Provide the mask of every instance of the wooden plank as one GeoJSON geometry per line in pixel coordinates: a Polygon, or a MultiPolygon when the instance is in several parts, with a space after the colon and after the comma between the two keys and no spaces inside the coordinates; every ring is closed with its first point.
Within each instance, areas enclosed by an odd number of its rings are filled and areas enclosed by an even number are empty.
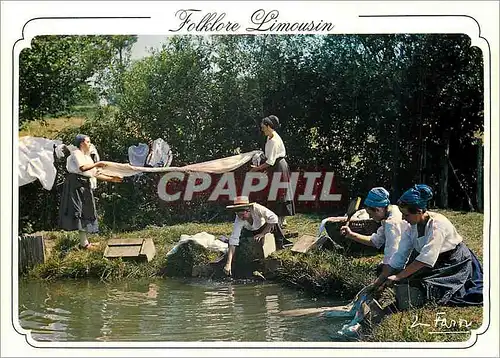
{"type": "Polygon", "coordinates": [[[109,258],[116,257],[135,257],[139,256],[141,248],[141,246],[133,245],[135,246],[108,246],[105,251],[104,256],[109,258]]]}
{"type": "Polygon", "coordinates": [[[313,246],[317,239],[315,236],[309,235],[302,235],[296,242],[292,247],[290,251],[304,253],[306,252],[313,246]]]}
{"type": "Polygon", "coordinates": [[[144,240],[143,238],[133,238],[131,239],[112,239],[108,241],[108,246],[123,246],[138,245],[142,245],[144,240]]]}
{"type": "Polygon", "coordinates": [[[275,238],[273,234],[269,233],[265,235],[263,239],[264,241],[262,245],[262,250],[263,256],[264,258],[268,257],[271,253],[275,252],[276,250],[275,238]]]}
{"type": "Polygon", "coordinates": [[[18,266],[19,272],[23,273],[35,266],[35,265],[43,263],[45,258],[44,255],[44,250],[43,235],[24,235],[19,237],[18,238],[18,259],[19,257],[18,266]]]}
{"type": "Polygon", "coordinates": [[[156,252],[154,244],[152,239],[148,238],[149,239],[144,239],[143,245],[141,246],[140,255],[144,255],[147,259],[148,262],[152,260],[155,255],[156,252]]]}
{"type": "Polygon", "coordinates": [[[355,313],[351,312],[353,306],[345,305],[343,306],[315,307],[309,308],[295,309],[283,311],[280,312],[281,315],[292,317],[296,317],[314,314],[320,316],[325,313],[329,312],[336,317],[343,318],[353,318],[355,313]]]}

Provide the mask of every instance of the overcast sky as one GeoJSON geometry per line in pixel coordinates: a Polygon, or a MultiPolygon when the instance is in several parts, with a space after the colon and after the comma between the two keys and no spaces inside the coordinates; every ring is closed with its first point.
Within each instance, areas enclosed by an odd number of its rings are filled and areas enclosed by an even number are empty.
{"type": "Polygon", "coordinates": [[[147,56],[149,52],[149,48],[153,47],[154,48],[161,48],[162,43],[166,41],[164,40],[168,37],[164,35],[139,35],[137,42],[133,45],[131,53],[131,59],[136,60],[147,56]]]}

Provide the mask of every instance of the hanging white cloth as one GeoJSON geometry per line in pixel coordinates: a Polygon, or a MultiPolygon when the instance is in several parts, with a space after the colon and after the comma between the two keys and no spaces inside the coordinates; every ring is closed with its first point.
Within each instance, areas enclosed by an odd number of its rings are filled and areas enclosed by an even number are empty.
{"type": "Polygon", "coordinates": [[[42,185],[46,190],[50,190],[54,183],[57,172],[54,166],[54,145],[57,146],[63,143],[58,140],[53,140],[28,136],[19,137],[18,150],[19,157],[18,160],[18,173],[19,187],[35,181],[38,179],[42,185]]]}
{"type": "Polygon", "coordinates": [[[143,143],[139,143],[137,146],[133,145],[128,148],[128,156],[130,165],[135,166],[144,166],[146,162],[146,160],[149,154],[149,147],[147,144],[143,143]]]}
{"type": "MultiPolygon", "coordinates": [[[[54,165],[54,152],[58,159],[65,157],[77,148],[73,145],[65,145],[59,140],[55,140],[39,137],[24,136],[19,138],[18,147],[18,185],[19,187],[30,183],[39,180],[45,190],[51,190],[56,179],[57,171],[54,165]]],[[[95,146],[91,143],[90,148],[90,155],[95,162],[100,160],[99,154],[95,146]]]]}
{"type": "MultiPolygon", "coordinates": [[[[64,154],[62,141],[27,136],[19,138],[19,160],[18,165],[19,187],[39,179],[45,189],[50,190],[54,183],[57,173],[54,163],[54,151],[57,156],[64,154]]],[[[111,176],[122,177],[132,176],[144,172],[151,172],[155,173],[168,172],[199,172],[221,174],[232,171],[251,161],[254,156],[264,154],[259,150],[239,154],[228,157],[188,165],[181,167],[171,167],[167,166],[155,167],[148,167],[134,166],[126,163],[104,162],[108,165],[100,169],[100,173],[111,176]]],[[[167,155],[162,157],[167,161],[162,164],[170,164],[171,160],[168,155],[172,151],[165,151],[166,147],[164,142],[158,141],[163,149],[163,153],[167,155]]],[[[99,155],[95,147],[91,146],[90,154],[95,155],[97,162],[99,159],[99,155]]],[[[69,145],[65,147],[70,153],[77,148],[74,145],[69,145]]]]}
{"type": "Polygon", "coordinates": [[[149,156],[146,162],[146,166],[155,167],[167,167],[171,165],[172,159],[172,152],[169,145],[161,138],[157,138],[159,139],[154,140],[151,147],[151,151],[149,156]]]}

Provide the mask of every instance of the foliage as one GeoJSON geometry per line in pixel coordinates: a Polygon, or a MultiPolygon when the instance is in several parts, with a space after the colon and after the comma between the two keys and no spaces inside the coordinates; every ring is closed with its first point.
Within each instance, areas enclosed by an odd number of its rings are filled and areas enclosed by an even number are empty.
{"type": "Polygon", "coordinates": [[[22,49],[19,60],[20,71],[19,80],[19,123],[41,118],[47,114],[57,114],[75,104],[92,102],[96,104],[97,97],[95,91],[89,87],[91,77],[112,66],[114,58],[121,55],[126,50],[130,50],[131,46],[136,40],[136,36],[36,36],[31,43],[31,48],[22,49]]]}
{"type": "MultiPolygon", "coordinates": [[[[240,36],[174,36],[149,57],[130,63],[126,55],[133,39],[122,39],[114,43],[106,37],[99,37],[99,45],[123,52],[122,61],[115,55],[100,76],[102,94],[108,93],[115,105],[99,108],[78,130],[91,136],[104,160],[127,162],[127,150],[130,145],[162,138],[171,146],[174,156],[172,165],[178,166],[222,157],[264,147],[265,139],[259,130],[258,122],[265,115],[276,114],[280,119],[279,133],[286,145],[288,160],[292,170],[334,171],[337,185],[345,197],[364,196],[372,186],[385,186],[390,192],[393,203],[406,188],[417,182],[427,182],[436,192],[432,206],[470,210],[465,196],[473,198],[473,205],[477,208],[475,192],[479,189],[477,160],[478,148],[476,137],[483,132],[483,62],[480,50],[470,46],[470,39],[465,35],[399,34],[383,35],[282,36],[278,35],[240,36]],[[456,177],[448,168],[452,162],[456,177]]],[[[224,202],[210,203],[203,194],[190,202],[164,203],[158,197],[156,187],[161,175],[146,175],[127,179],[122,185],[101,183],[97,192],[99,215],[104,229],[119,230],[138,229],[149,224],[160,225],[181,222],[225,219],[224,202]]],[[[34,204],[25,206],[32,213],[57,210],[57,200],[47,200],[48,195],[32,188],[20,198],[34,204]]],[[[333,214],[344,212],[343,202],[309,206],[297,201],[298,212],[320,211],[333,214]]],[[[61,37],[59,44],[52,38],[35,40],[33,49],[76,47],[73,37],[61,37]]],[[[31,214],[27,216],[33,228],[54,228],[56,214],[52,213],[42,220],[31,214]]],[[[28,61],[21,62],[21,68],[30,76],[45,72],[28,61]]],[[[77,130],[69,128],[60,135],[69,144],[77,130]]],[[[79,41],[89,44],[93,38],[82,37],[79,41]]],[[[181,190],[187,182],[174,184],[181,190]]],[[[56,77],[54,72],[47,72],[48,78],[56,77]]],[[[239,176],[249,168],[241,167],[239,176]]]]}

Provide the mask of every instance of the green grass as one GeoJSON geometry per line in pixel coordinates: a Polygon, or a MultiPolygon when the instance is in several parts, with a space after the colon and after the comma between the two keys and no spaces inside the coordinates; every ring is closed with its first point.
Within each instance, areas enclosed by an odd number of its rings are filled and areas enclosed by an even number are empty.
{"type": "MultiPolygon", "coordinates": [[[[47,245],[52,251],[51,258],[28,273],[31,278],[51,279],[92,277],[108,280],[151,277],[163,274],[176,275],[188,275],[192,265],[213,260],[215,256],[203,250],[188,248],[177,256],[172,256],[169,263],[165,255],[178,241],[182,234],[192,235],[204,231],[215,236],[230,235],[232,228],[232,222],[203,224],[199,223],[191,223],[160,227],[149,227],[138,231],[90,236],[91,242],[100,242],[100,250],[91,252],[74,249],[78,242],[77,233],[68,233],[61,231],[44,233],[47,245]],[[140,263],[102,258],[108,239],[117,238],[151,238],[155,244],[156,255],[150,263],[140,263]]],[[[347,257],[334,252],[313,250],[305,254],[294,254],[289,250],[282,250],[271,255],[272,260],[280,262],[275,279],[281,283],[319,295],[339,297],[350,299],[363,287],[375,278],[375,267],[382,260],[382,255],[367,257],[347,257]]],[[[472,323],[471,329],[479,327],[483,319],[482,307],[469,307],[459,308],[426,306],[417,310],[402,312],[386,316],[380,324],[374,327],[366,339],[372,341],[466,341],[469,337],[469,333],[459,334],[429,334],[432,330],[419,327],[411,327],[415,314],[419,315],[419,321],[434,324],[437,312],[445,312],[449,320],[465,320],[472,323]]],[[[465,242],[482,261],[483,250],[483,215],[478,213],[467,213],[444,210],[439,210],[454,223],[465,242]]],[[[316,215],[299,214],[287,219],[287,230],[298,232],[300,236],[304,234],[314,234],[323,218],[316,215]]],[[[452,330],[460,329],[455,326],[452,330]]]]}
{"type": "Polygon", "coordinates": [[[85,106],[73,106],[70,111],[64,115],[52,116],[43,117],[43,119],[26,122],[19,128],[18,137],[26,136],[41,137],[49,139],[56,139],[61,132],[67,130],[81,127],[85,122],[87,120],[94,117],[98,107],[93,105],[85,106]]]}
{"type": "Polygon", "coordinates": [[[148,227],[142,230],[117,234],[95,235],[90,235],[89,238],[92,243],[99,243],[99,249],[95,251],[78,250],[78,235],[74,232],[69,233],[64,231],[42,232],[45,238],[46,246],[50,248],[50,260],[34,268],[28,274],[33,278],[52,279],[89,277],[110,280],[125,278],[153,277],[163,272],[167,265],[166,254],[178,241],[182,234],[193,235],[199,232],[206,231],[216,236],[224,234],[228,235],[231,231],[231,223],[225,223],[205,225],[193,223],[163,227],[148,227]],[[131,261],[122,261],[121,259],[109,260],[102,257],[108,240],[117,238],[151,238],[155,244],[156,256],[149,262],[139,263],[131,261]]]}
{"type": "Polygon", "coordinates": [[[470,329],[477,329],[481,326],[483,318],[483,307],[444,307],[426,306],[428,307],[399,312],[391,315],[386,318],[373,330],[372,334],[367,337],[367,341],[386,342],[446,342],[467,341],[470,337],[470,329]],[[462,333],[430,333],[432,332],[464,332],[462,333]]]}
{"type": "Polygon", "coordinates": [[[86,118],[79,116],[72,116],[68,117],[49,118],[44,120],[38,120],[26,123],[19,131],[19,137],[25,136],[40,137],[50,139],[56,139],[61,131],[68,129],[77,128],[84,124],[86,118]]]}

